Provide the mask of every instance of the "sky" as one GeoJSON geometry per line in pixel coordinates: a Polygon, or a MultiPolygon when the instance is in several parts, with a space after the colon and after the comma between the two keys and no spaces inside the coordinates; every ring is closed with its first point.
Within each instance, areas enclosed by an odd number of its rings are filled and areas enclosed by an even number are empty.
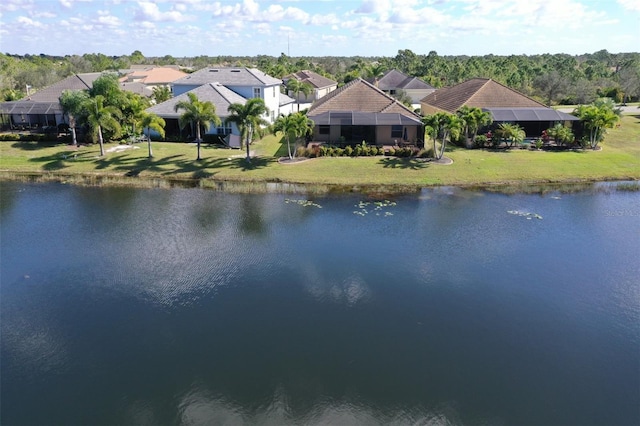
{"type": "Polygon", "coordinates": [[[170,0],[142,1],[120,0],[0,0],[0,52],[14,54],[81,55],[87,53],[100,53],[111,56],[128,55],[138,49],[146,57],[170,55],[177,58],[183,57],[228,55],[233,56],[279,55],[283,53],[289,56],[395,56],[399,50],[408,49],[419,55],[435,51],[440,55],[495,55],[558,53],[576,54],[591,53],[604,49],[612,53],[640,51],[640,0],[312,0],[170,0]]]}

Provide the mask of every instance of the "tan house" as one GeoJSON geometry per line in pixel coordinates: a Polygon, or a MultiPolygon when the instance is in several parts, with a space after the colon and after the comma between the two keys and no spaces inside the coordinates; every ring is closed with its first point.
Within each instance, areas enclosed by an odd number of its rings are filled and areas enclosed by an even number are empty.
{"type": "Polygon", "coordinates": [[[419,144],[422,138],[422,124],[421,117],[389,95],[362,79],[355,79],[319,100],[313,103],[307,114],[315,123],[313,141],[342,145],[349,144],[357,144],[363,141],[370,145],[397,145],[403,143],[410,143],[419,144]]]}
{"type": "Polygon", "coordinates": [[[181,71],[175,67],[163,66],[164,67],[146,66],[141,68],[137,67],[123,72],[125,75],[119,79],[121,83],[125,84],[136,83],[140,83],[151,89],[158,86],[164,86],[169,87],[171,83],[188,75],[187,73],[181,71]]]}
{"type": "Polygon", "coordinates": [[[540,136],[543,130],[548,128],[559,122],[576,121],[579,120],[572,115],[555,110],[517,91],[490,79],[482,78],[474,78],[454,86],[439,89],[420,100],[422,114],[427,115],[442,111],[445,112],[454,113],[464,106],[481,108],[482,110],[490,112],[495,124],[503,122],[516,123],[524,129],[527,136],[540,136]]]}
{"type": "Polygon", "coordinates": [[[416,77],[409,76],[397,70],[393,69],[394,70],[387,71],[378,81],[373,83],[380,89],[386,93],[395,96],[403,92],[411,99],[412,106],[419,108],[420,100],[437,89],[416,77]]]}

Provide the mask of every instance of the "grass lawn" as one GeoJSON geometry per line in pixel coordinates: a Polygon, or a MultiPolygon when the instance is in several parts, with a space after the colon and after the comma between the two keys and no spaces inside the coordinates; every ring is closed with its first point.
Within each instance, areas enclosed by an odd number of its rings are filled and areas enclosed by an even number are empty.
{"type": "MultiPolygon", "coordinates": [[[[268,136],[252,145],[255,155],[250,164],[246,162],[242,151],[203,145],[201,161],[196,161],[196,148],[194,144],[153,142],[154,159],[147,159],[147,143],[136,144],[136,149],[108,153],[100,159],[98,144],[76,148],[66,145],[50,145],[32,142],[0,142],[0,177],[8,178],[25,173],[42,173],[55,178],[76,175],[106,175],[134,184],[157,178],[172,179],[199,179],[204,182],[231,181],[258,182],[281,182],[315,184],[334,184],[352,186],[380,185],[391,186],[474,185],[614,180],[640,180],[640,115],[624,115],[619,127],[609,131],[600,151],[552,152],[514,149],[507,151],[469,150],[458,148],[447,148],[446,156],[454,160],[452,165],[441,165],[417,160],[391,157],[335,158],[319,158],[292,164],[279,164],[277,158],[286,155],[286,144],[274,136],[268,136]]],[[[116,144],[106,144],[105,149],[116,147],[116,144]]]]}

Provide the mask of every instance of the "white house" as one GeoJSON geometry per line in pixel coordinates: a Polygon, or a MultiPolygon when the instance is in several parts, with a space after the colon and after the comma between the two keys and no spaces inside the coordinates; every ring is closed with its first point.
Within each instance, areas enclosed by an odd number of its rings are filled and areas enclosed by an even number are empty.
{"type": "Polygon", "coordinates": [[[204,68],[173,82],[172,86],[173,96],[176,97],[205,84],[217,83],[246,99],[255,98],[262,98],[269,111],[265,119],[271,123],[281,114],[289,114],[292,110],[293,100],[280,92],[282,81],[270,76],[255,68],[239,67],[232,67],[228,68],[204,68]]]}

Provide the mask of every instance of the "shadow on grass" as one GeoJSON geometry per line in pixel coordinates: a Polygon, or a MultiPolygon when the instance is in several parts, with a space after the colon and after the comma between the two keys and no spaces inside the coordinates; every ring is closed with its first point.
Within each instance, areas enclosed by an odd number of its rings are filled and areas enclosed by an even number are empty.
{"type": "Polygon", "coordinates": [[[13,148],[19,149],[27,151],[36,151],[41,149],[50,148],[58,146],[67,146],[68,144],[63,142],[53,141],[38,141],[40,142],[32,141],[17,141],[19,142],[12,143],[11,146],[13,148]]]}
{"type": "Polygon", "coordinates": [[[379,163],[385,168],[418,170],[425,169],[429,166],[429,162],[424,159],[408,158],[386,157],[379,160],[379,163]]]}
{"type": "Polygon", "coordinates": [[[37,157],[29,159],[30,162],[43,163],[42,168],[44,170],[51,171],[60,170],[69,167],[72,162],[85,160],[89,156],[86,152],[80,153],[71,151],[67,152],[57,153],[46,156],[37,157]]]}

